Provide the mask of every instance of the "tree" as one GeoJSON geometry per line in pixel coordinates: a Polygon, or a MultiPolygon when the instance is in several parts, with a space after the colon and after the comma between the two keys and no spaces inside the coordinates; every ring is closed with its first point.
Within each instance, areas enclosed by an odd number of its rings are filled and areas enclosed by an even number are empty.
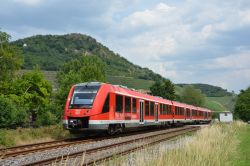
{"type": "Polygon", "coordinates": [[[185,103],[197,106],[203,106],[205,102],[205,97],[202,93],[201,91],[202,90],[196,89],[192,86],[185,86],[183,92],[181,96],[181,101],[185,103]]]}
{"type": "Polygon", "coordinates": [[[56,97],[57,102],[60,107],[61,108],[58,110],[62,110],[65,104],[69,90],[70,90],[71,86],[77,83],[86,82],[97,81],[104,82],[106,81],[105,70],[105,64],[97,57],[93,55],[88,55],[90,56],[82,56],[78,59],[75,59],[65,63],[61,70],[57,75],[59,87],[56,97]]]}
{"type": "Polygon", "coordinates": [[[173,83],[168,79],[164,80],[163,82],[157,81],[150,87],[150,92],[151,90],[152,95],[157,96],[158,96],[162,97],[166,99],[173,100],[175,99],[175,88],[173,83]]]}
{"type": "Polygon", "coordinates": [[[23,75],[14,82],[12,90],[12,94],[16,94],[20,97],[19,99],[23,105],[24,106],[28,109],[30,115],[32,115],[33,120],[35,120],[37,115],[42,114],[43,114],[45,109],[50,103],[50,98],[52,94],[52,87],[50,83],[45,79],[43,74],[38,67],[35,67],[32,71],[24,73],[23,75]]]}
{"type": "Polygon", "coordinates": [[[239,94],[237,99],[236,102],[234,113],[235,117],[238,118],[239,118],[244,121],[249,121],[250,119],[250,87],[249,87],[245,90],[241,90],[240,94],[239,94]]]}
{"type": "Polygon", "coordinates": [[[0,82],[3,81],[11,81],[15,73],[15,71],[19,69],[22,63],[22,57],[19,50],[15,47],[9,44],[10,37],[7,33],[0,31],[0,82]]]}
{"type": "Polygon", "coordinates": [[[16,126],[21,125],[27,122],[27,115],[25,111],[22,107],[17,107],[17,106],[14,101],[9,98],[9,97],[2,95],[0,95],[0,128],[7,127],[12,127],[16,126]]]}

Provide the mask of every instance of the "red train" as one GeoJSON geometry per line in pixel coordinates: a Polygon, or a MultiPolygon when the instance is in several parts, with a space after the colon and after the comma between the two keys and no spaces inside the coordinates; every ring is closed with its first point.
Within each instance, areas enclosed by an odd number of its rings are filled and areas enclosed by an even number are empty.
{"type": "Polygon", "coordinates": [[[199,123],[209,123],[211,120],[211,110],[164,99],[163,98],[141,93],[140,92],[117,85],[95,82],[90,82],[86,83],[82,83],[73,85],[69,93],[65,107],[64,117],[63,121],[64,127],[72,132],[78,132],[82,130],[106,130],[111,134],[129,128],[133,128],[145,126],[151,126],[170,125],[176,123],[186,123],[190,122],[199,123]]]}

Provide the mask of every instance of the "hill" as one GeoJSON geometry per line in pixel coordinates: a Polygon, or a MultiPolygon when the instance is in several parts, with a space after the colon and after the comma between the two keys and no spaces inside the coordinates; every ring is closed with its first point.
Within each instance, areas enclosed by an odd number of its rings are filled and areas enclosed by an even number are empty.
{"type": "Polygon", "coordinates": [[[194,88],[199,89],[201,90],[203,94],[204,94],[208,97],[219,97],[230,96],[234,95],[232,93],[227,91],[227,90],[220,87],[206,84],[175,84],[178,86],[183,87],[187,85],[192,85],[194,88]]]}
{"type": "MultiPolygon", "coordinates": [[[[73,33],[74,34],[58,35],[38,35],[22,39],[12,42],[12,44],[18,47],[22,51],[24,58],[24,64],[21,69],[30,70],[34,65],[38,64],[44,72],[47,79],[51,81],[56,90],[56,73],[65,62],[83,55],[86,56],[90,56],[94,55],[100,58],[107,66],[106,71],[107,79],[108,83],[124,85],[131,88],[148,90],[155,80],[163,79],[163,77],[149,69],[141,67],[130,62],[107,48],[93,38],[85,35],[73,33]]],[[[204,84],[192,84],[196,88],[201,90],[208,98],[207,99],[206,106],[222,111],[227,110],[232,110],[234,102],[233,101],[232,94],[226,90],[220,87],[204,84]]],[[[181,94],[183,87],[190,84],[176,84],[176,90],[177,94],[181,94]]]]}
{"type": "Polygon", "coordinates": [[[124,58],[110,50],[106,47],[101,44],[91,37],[86,35],[73,33],[74,34],[58,35],[38,35],[22,39],[12,42],[12,44],[20,48],[23,54],[24,58],[24,63],[21,69],[32,69],[33,66],[37,64],[41,67],[42,70],[50,70],[55,71],[59,70],[63,63],[77,57],[82,56],[90,56],[95,55],[101,59],[107,66],[106,71],[107,76],[116,76],[129,77],[146,80],[156,80],[163,79],[163,77],[155,73],[151,70],[147,68],[143,68],[130,62],[124,58]]]}

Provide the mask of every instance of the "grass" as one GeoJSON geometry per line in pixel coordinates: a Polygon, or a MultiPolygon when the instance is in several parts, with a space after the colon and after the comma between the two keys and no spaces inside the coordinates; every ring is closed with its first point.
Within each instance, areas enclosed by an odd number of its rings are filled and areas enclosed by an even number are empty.
{"type": "Polygon", "coordinates": [[[234,161],[234,165],[241,166],[249,166],[250,164],[250,125],[247,125],[244,129],[240,131],[238,135],[238,140],[239,138],[240,143],[237,148],[237,156],[233,159],[234,161]]]}
{"type": "MultiPolygon", "coordinates": [[[[239,142],[237,135],[240,132],[245,128],[245,124],[241,122],[235,122],[231,124],[215,124],[208,127],[204,128],[195,134],[191,138],[190,136],[182,139],[182,140],[170,146],[170,145],[166,143],[162,143],[154,148],[146,148],[142,150],[132,153],[126,156],[115,158],[111,161],[107,161],[102,163],[101,165],[133,165],[137,166],[143,165],[147,166],[156,165],[183,166],[210,166],[233,165],[234,161],[231,159],[238,154],[237,149],[239,142]]],[[[245,155],[248,155],[249,150],[247,151],[243,147],[245,155]]]]}
{"type": "Polygon", "coordinates": [[[63,129],[64,128],[60,125],[55,125],[53,126],[44,127],[36,128],[22,128],[14,130],[1,129],[0,132],[0,147],[8,147],[18,145],[28,144],[41,142],[50,141],[61,139],[69,137],[69,132],[63,129]]]}
{"type": "Polygon", "coordinates": [[[236,97],[234,96],[226,96],[222,97],[208,97],[209,100],[219,103],[227,110],[229,111],[233,111],[234,110],[235,100],[236,102],[236,97]]]}
{"type": "Polygon", "coordinates": [[[216,101],[214,101],[208,98],[206,98],[205,105],[204,106],[216,112],[228,111],[227,110],[221,103],[220,103],[216,101]]]}

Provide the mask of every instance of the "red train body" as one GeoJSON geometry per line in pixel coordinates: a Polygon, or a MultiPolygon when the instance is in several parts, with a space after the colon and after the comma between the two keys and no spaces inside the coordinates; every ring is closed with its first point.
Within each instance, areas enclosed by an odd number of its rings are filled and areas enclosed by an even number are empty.
{"type": "Polygon", "coordinates": [[[71,131],[92,130],[106,130],[111,133],[117,130],[122,130],[126,128],[147,126],[156,125],[154,126],[167,125],[175,123],[181,123],[196,122],[209,123],[211,120],[211,110],[164,99],[159,97],[153,96],[146,94],[120,86],[96,82],[92,82],[88,83],[75,84],[71,89],[68,96],[65,108],[63,123],[65,128],[71,131]]]}

